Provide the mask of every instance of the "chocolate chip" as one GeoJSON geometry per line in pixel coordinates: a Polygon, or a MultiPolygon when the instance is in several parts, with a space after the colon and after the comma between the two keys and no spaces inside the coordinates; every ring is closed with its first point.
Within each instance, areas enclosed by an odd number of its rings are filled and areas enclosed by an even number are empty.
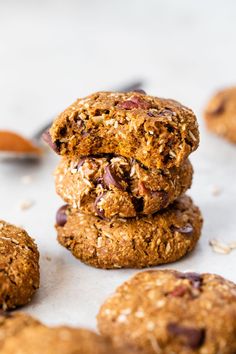
{"type": "Polygon", "coordinates": [[[186,345],[192,349],[197,349],[203,345],[205,340],[205,330],[202,328],[195,328],[182,326],[178,324],[174,323],[170,323],[167,325],[167,329],[170,334],[174,336],[179,336],[184,338],[185,342],[186,345]]]}
{"type": "Polygon", "coordinates": [[[182,297],[188,292],[188,288],[185,286],[182,285],[178,286],[172,291],[167,295],[169,295],[175,297],[182,297]]]}
{"type": "Polygon", "coordinates": [[[190,224],[186,224],[185,226],[181,227],[174,227],[174,231],[176,231],[180,233],[188,235],[188,234],[192,234],[193,230],[193,226],[190,224]]]}
{"type": "Polygon", "coordinates": [[[190,272],[186,273],[180,273],[178,276],[178,278],[183,279],[188,279],[191,283],[194,288],[199,289],[200,289],[203,280],[201,275],[197,273],[193,272],[190,272]]]}
{"type": "Polygon", "coordinates": [[[141,198],[133,197],[132,200],[132,202],[134,206],[136,212],[141,213],[143,211],[144,205],[144,201],[142,197],[141,198]]]}
{"type": "Polygon", "coordinates": [[[52,140],[49,130],[47,130],[42,134],[42,138],[49,146],[54,152],[59,153],[59,147],[57,143],[52,141],[52,140]]]}
{"type": "Polygon", "coordinates": [[[66,214],[68,207],[68,205],[66,204],[59,208],[56,214],[56,222],[57,226],[61,226],[62,227],[66,224],[67,220],[67,212],[66,214]]]}
{"type": "Polygon", "coordinates": [[[123,185],[122,187],[121,181],[122,181],[120,177],[116,175],[115,171],[114,171],[110,165],[106,166],[104,171],[103,178],[105,185],[109,188],[111,184],[120,190],[124,190],[123,185]]]}
{"type": "Polygon", "coordinates": [[[97,197],[94,204],[94,208],[97,215],[103,219],[105,219],[105,214],[104,210],[99,208],[98,204],[102,198],[103,198],[106,193],[102,193],[101,195],[97,197]]]}

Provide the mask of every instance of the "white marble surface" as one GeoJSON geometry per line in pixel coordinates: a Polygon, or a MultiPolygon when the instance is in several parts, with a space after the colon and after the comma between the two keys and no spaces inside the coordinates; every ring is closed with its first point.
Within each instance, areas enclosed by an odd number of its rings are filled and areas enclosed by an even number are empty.
{"type": "MultiPolygon", "coordinates": [[[[201,147],[191,158],[195,168],[194,183],[190,193],[201,209],[205,220],[201,241],[195,251],[181,261],[169,266],[177,269],[219,273],[236,282],[235,264],[236,250],[227,255],[214,254],[208,244],[209,239],[216,238],[225,242],[236,240],[236,187],[235,183],[236,169],[236,147],[205,132],[201,112],[208,98],[215,89],[236,82],[235,64],[236,60],[235,40],[236,24],[235,20],[236,2],[232,0],[196,0],[157,0],[43,1],[10,1],[0,1],[0,128],[14,129],[29,136],[55,113],[67,106],[76,98],[95,90],[110,88],[137,78],[145,79],[145,89],[150,93],[177,99],[193,108],[198,116],[201,130],[201,147]],[[221,192],[217,197],[211,192],[216,186],[221,192]]],[[[57,244],[53,226],[55,212],[62,203],[55,194],[52,173],[57,161],[56,157],[49,154],[39,166],[0,164],[0,217],[18,225],[23,225],[37,241],[41,254],[41,288],[31,304],[24,309],[50,324],[65,323],[95,328],[96,324],[95,317],[101,304],[108,294],[112,293],[116,286],[133,274],[136,270],[121,270],[111,271],[97,270],[83,265],[57,244]],[[31,200],[35,202],[31,209],[23,212],[18,205],[25,200],[31,200]],[[33,182],[25,186],[21,180],[24,175],[33,176],[33,182]]]]}

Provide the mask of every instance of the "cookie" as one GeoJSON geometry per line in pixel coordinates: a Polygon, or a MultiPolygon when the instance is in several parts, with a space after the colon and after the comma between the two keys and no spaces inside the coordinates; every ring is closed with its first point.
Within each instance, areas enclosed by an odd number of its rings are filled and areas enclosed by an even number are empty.
{"type": "Polygon", "coordinates": [[[225,138],[233,143],[236,143],[236,87],[232,87],[223,90],[219,92],[214,96],[212,98],[207,105],[204,113],[206,124],[209,130],[225,138]]]}
{"type": "Polygon", "coordinates": [[[39,254],[36,245],[31,237],[24,230],[0,220],[0,307],[5,310],[14,308],[28,303],[39,286],[39,254]]]}
{"type": "Polygon", "coordinates": [[[179,167],[194,150],[198,147],[199,141],[198,123],[193,112],[176,101],[149,96],[139,92],[118,93],[110,92],[97,92],[83,99],[79,99],[58,116],[45,138],[48,143],[58,154],[69,157],[74,156],[84,156],[102,154],[112,154],[129,158],[134,158],[148,168],[166,169],[175,166],[179,167]]]}
{"type": "Polygon", "coordinates": [[[23,313],[12,313],[0,311],[0,353],[4,344],[9,338],[13,337],[21,331],[27,327],[36,328],[34,327],[40,325],[40,322],[28,315],[23,313]]]}
{"type": "Polygon", "coordinates": [[[236,285],[217,275],[209,274],[184,273],[168,270],[160,270],[158,271],[146,271],[136,275],[118,288],[114,295],[109,298],[101,308],[97,318],[100,332],[104,335],[110,337],[114,344],[119,347],[121,343],[129,345],[141,350],[142,353],[153,354],[159,353],[164,354],[176,353],[187,354],[231,354],[236,352],[236,285]]]}
{"type": "Polygon", "coordinates": [[[106,156],[100,157],[91,157],[67,159],[62,159],[55,172],[55,181],[57,193],[69,204],[78,209],[83,213],[97,215],[106,218],[118,217],[125,218],[145,214],[152,214],[166,207],[178,197],[186,191],[191,186],[193,171],[191,163],[187,160],[178,168],[174,167],[170,170],[148,169],[135,160],[122,157],[106,156]]]}
{"type": "Polygon", "coordinates": [[[98,217],[89,215],[82,214],[77,211],[65,206],[60,209],[57,214],[57,230],[59,243],[71,251],[73,255],[82,261],[93,266],[101,268],[119,268],[126,267],[139,268],[172,262],[178,260],[194,248],[200,236],[202,224],[202,218],[199,209],[195,206],[190,198],[186,196],[182,196],[166,209],[152,215],[137,218],[104,220],[98,217]]]}
{"type": "Polygon", "coordinates": [[[4,354],[79,354],[132,354],[135,353],[124,350],[121,351],[114,348],[110,341],[88,330],[68,327],[59,327],[51,328],[44,326],[39,326],[35,327],[28,327],[18,333],[13,337],[9,338],[5,343],[3,350],[4,354]]]}

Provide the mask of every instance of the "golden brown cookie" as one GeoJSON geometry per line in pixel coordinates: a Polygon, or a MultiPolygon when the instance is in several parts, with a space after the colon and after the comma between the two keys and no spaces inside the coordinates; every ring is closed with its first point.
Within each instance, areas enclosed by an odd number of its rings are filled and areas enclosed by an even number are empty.
{"type": "Polygon", "coordinates": [[[1,354],[3,352],[1,350],[4,344],[9,338],[13,337],[18,333],[27,327],[36,328],[34,327],[40,325],[40,322],[28,315],[23,313],[12,313],[1,311],[0,312],[0,350],[1,354]]]}
{"type": "Polygon", "coordinates": [[[195,246],[200,236],[202,224],[202,218],[199,209],[195,206],[190,198],[186,196],[182,196],[166,209],[152,215],[137,218],[104,220],[98,217],[79,213],[77,210],[71,210],[66,206],[62,207],[57,214],[57,224],[58,242],[72,252],[73,255],[82,261],[93,266],[101,268],[118,268],[127,267],[138,268],[173,262],[179,259],[192,250],[195,246]]]}
{"type": "Polygon", "coordinates": [[[112,354],[133,354],[133,351],[115,349],[109,340],[98,335],[88,330],[68,327],[59,327],[51,328],[41,325],[36,327],[34,326],[28,327],[20,331],[10,338],[5,341],[2,350],[4,354],[112,354]]]}
{"type": "Polygon", "coordinates": [[[217,134],[224,137],[231,142],[236,143],[236,87],[230,87],[219,92],[214,96],[211,99],[207,105],[204,113],[205,119],[208,129],[217,134]]]}
{"type": "Polygon", "coordinates": [[[189,109],[174,100],[165,99],[149,96],[139,92],[118,93],[110,92],[97,92],[85,98],[79,99],[64,111],[54,122],[49,132],[45,135],[45,139],[54,150],[61,155],[72,156],[84,156],[102,154],[113,154],[135,159],[147,167],[152,168],[165,169],[175,166],[179,167],[194,150],[198,147],[199,141],[198,125],[194,113],[189,109]]]}
{"type": "Polygon", "coordinates": [[[0,220],[0,306],[5,310],[14,308],[28,303],[39,286],[39,280],[40,276],[39,271],[39,254],[36,245],[31,237],[24,230],[0,220]]]}
{"type": "Polygon", "coordinates": [[[146,354],[168,354],[172,353],[179,354],[232,354],[236,352],[236,285],[219,276],[210,274],[183,273],[169,270],[162,270],[158,271],[147,271],[138,274],[122,285],[117,289],[114,295],[109,298],[101,308],[98,317],[98,326],[101,333],[110,338],[118,348],[122,343],[130,345],[146,354]]]}
{"type": "Polygon", "coordinates": [[[151,214],[166,207],[178,197],[186,191],[191,186],[193,171],[191,163],[187,160],[178,168],[174,167],[169,170],[147,169],[137,161],[119,156],[106,156],[100,157],[90,157],[67,159],[62,159],[55,172],[55,181],[57,193],[69,204],[78,209],[83,213],[96,215],[109,219],[113,217],[132,217],[143,214],[151,214]]]}

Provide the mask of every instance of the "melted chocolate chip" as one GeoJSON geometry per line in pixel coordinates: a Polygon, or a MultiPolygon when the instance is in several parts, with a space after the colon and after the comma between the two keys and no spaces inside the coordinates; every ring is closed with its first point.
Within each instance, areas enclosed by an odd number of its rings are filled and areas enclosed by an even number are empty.
{"type": "Polygon", "coordinates": [[[137,213],[141,213],[143,211],[144,205],[144,201],[142,197],[140,198],[133,197],[132,200],[132,202],[134,206],[135,210],[137,213]]]}
{"type": "Polygon", "coordinates": [[[45,131],[42,135],[42,138],[49,146],[54,152],[59,153],[59,144],[58,144],[55,142],[53,142],[50,134],[49,130],[45,131]]]}
{"type": "Polygon", "coordinates": [[[61,226],[62,227],[66,224],[67,220],[67,214],[66,212],[68,208],[68,205],[66,204],[59,208],[56,214],[56,222],[57,226],[61,226]]]}
{"type": "Polygon", "coordinates": [[[172,335],[177,337],[181,336],[180,337],[184,338],[186,345],[192,349],[197,349],[201,347],[204,343],[205,339],[205,330],[202,328],[185,327],[175,323],[169,323],[167,327],[168,332],[172,335]]]}
{"type": "Polygon", "coordinates": [[[103,180],[105,184],[108,188],[112,185],[119,189],[120,190],[124,190],[124,189],[121,183],[121,178],[118,176],[116,174],[110,165],[109,165],[105,167],[105,170],[103,176],[103,180]]]}
{"type": "Polygon", "coordinates": [[[178,276],[178,278],[183,279],[188,279],[191,283],[194,288],[199,289],[200,289],[203,280],[201,275],[197,273],[193,272],[190,272],[186,273],[180,273],[178,276]]]}

